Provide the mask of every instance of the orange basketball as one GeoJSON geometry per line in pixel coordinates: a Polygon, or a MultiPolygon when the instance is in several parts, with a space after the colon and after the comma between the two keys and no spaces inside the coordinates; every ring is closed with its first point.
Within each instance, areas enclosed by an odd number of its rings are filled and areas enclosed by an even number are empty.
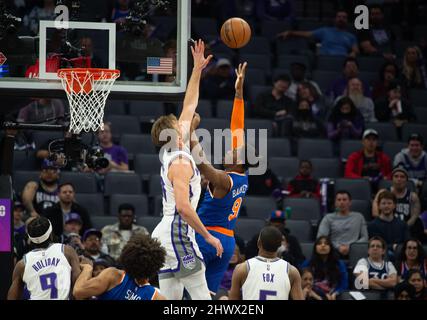
{"type": "Polygon", "coordinates": [[[240,48],[246,45],[249,41],[251,37],[251,29],[248,23],[244,20],[240,18],[235,17],[229,19],[225,21],[221,28],[221,32],[220,34],[221,38],[225,45],[231,48],[235,49],[240,48]]]}

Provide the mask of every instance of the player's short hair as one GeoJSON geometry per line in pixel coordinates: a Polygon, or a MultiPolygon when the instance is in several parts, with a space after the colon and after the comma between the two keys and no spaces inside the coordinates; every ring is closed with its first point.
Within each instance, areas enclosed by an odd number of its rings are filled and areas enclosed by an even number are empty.
{"type": "MultiPolygon", "coordinates": [[[[28,223],[27,228],[27,233],[29,237],[34,238],[40,237],[44,235],[48,230],[50,226],[50,222],[46,217],[40,216],[38,217],[33,219],[28,223]]],[[[41,243],[37,244],[32,242],[33,243],[31,243],[33,247],[47,247],[47,245],[51,242],[51,238],[50,236],[47,240],[41,243]]]]}
{"type": "Polygon", "coordinates": [[[282,234],[276,227],[270,226],[265,226],[261,231],[259,236],[259,240],[263,249],[268,252],[276,252],[279,247],[281,246],[282,242],[283,235],[282,234]]]}
{"type": "Polygon", "coordinates": [[[164,264],[165,260],[166,252],[157,239],[153,239],[148,235],[138,233],[133,235],[123,249],[121,254],[119,260],[125,271],[134,279],[149,279],[155,276],[164,264]]]}
{"type": "Polygon", "coordinates": [[[168,129],[172,129],[174,128],[174,124],[178,121],[175,115],[171,114],[167,115],[165,115],[158,118],[154,123],[151,130],[151,135],[152,141],[155,146],[161,147],[170,141],[170,137],[165,141],[160,141],[160,136],[162,131],[168,129]]]}
{"type": "Polygon", "coordinates": [[[379,205],[382,199],[385,199],[392,200],[395,205],[397,204],[397,200],[396,196],[392,192],[388,190],[385,190],[381,192],[378,197],[377,204],[379,205]]]}

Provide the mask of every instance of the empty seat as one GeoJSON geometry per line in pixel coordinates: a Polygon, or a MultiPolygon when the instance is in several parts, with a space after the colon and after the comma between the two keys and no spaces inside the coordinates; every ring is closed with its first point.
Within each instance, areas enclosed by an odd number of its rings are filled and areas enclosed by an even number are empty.
{"type": "Polygon", "coordinates": [[[360,73],[359,71],[359,75],[358,77],[363,81],[371,85],[376,81],[378,80],[378,72],[365,71],[361,71],[360,73]]]}
{"type": "Polygon", "coordinates": [[[16,193],[21,194],[26,184],[30,181],[34,181],[38,182],[39,181],[40,173],[39,171],[14,171],[13,174],[12,178],[12,182],[13,188],[16,193]]]}
{"type": "Polygon", "coordinates": [[[406,142],[411,134],[416,133],[420,134],[423,137],[427,137],[427,126],[423,124],[405,123],[402,129],[402,140],[406,142]]]}
{"type": "Polygon", "coordinates": [[[122,100],[114,100],[108,99],[105,106],[104,113],[106,115],[126,115],[126,109],[125,102],[122,100]]]}
{"type": "Polygon", "coordinates": [[[290,207],[291,209],[291,220],[299,220],[318,221],[320,218],[320,205],[318,199],[307,198],[309,199],[303,198],[285,198],[283,204],[283,208],[290,207]]]}
{"type": "Polygon", "coordinates": [[[324,92],[329,88],[332,82],[338,78],[341,74],[340,72],[328,71],[317,70],[313,71],[313,79],[319,86],[323,93],[324,92]]]}
{"type": "Polygon", "coordinates": [[[267,148],[268,156],[271,157],[290,157],[292,156],[291,152],[291,148],[289,139],[285,138],[271,138],[273,139],[268,139],[267,144],[267,148]]]}
{"type": "Polygon", "coordinates": [[[112,225],[118,222],[118,220],[117,216],[91,216],[91,220],[94,228],[98,229],[99,230],[103,230],[101,229],[108,225],[112,225]]]}
{"type": "Polygon", "coordinates": [[[118,209],[121,204],[128,203],[133,205],[135,209],[135,216],[145,216],[149,214],[148,202],[147,195],[142,194],[138,195],[122,194],[113,194],[110,199],[110,215],[118,215],[118,209]]]}
{"type": "Polygon", "coordinates": [[[270,42],[267,38],[258,36],[252,36],[250,40],[244,47],[239,50],[241,51],[239,52],[249,54],[247,53],[255,54],[270,55],[270,42]]]}
{"type": "Polygon", "coordinates": [[[152,197],[160,195],[162,195],[162,186],[160,174],[154,174],[156,175],[151,175],[149,181],[149,196],[152,197]]]}
{"type": "Polygon", "coordinates": [[[48,142],[58,139],[64,139],[64,135],[62,132],[42,131],[35,131],[33,132],[32,133],[32,137],[35,144],[37,150],[41,148],[48,148],[48,142]]]}
{"type": "Polygon", "coordinates": [[[110,116],[106,116],[106,120],[112,123],[112,127],[111,130],[113,135],[130,134],[139,134],[140,132],[140,125],[139,120],[137,117],[133,116],[113,115],[108,115],[110,116]]]}
{"type": "Polygon", "coordinates": [[[239,60],[241,63],[246,62],[247,62],[250,67],[246,72],[248,75],[248,72],[252,70],[252,69],[257,71],[262,70],[266,72],[270,72],[271,70],[271,59],[268,59],[265,55],[261,54],[251,54],[253,53],[248,54],[242,53],[239,60]]]}
{"type": "Polygon", "coordinates": [[[207,100],[199,100],[199,101],[196,112],[197,111],[202,118],[209,118],[213,116],[213,109],[211,101],[207,100]]]}
{"type": "Polygon", "coordinates": [[[276,51],[278,55],[283,54],[296,54],[305,52],[310,49],[309,48],[309,43],[306,38],[291,37],[293,38],[288,38],[284,40],[280,39],[276,39],[276,51]]]}
{"type": "Polygon", "coordinates": [[[98,190],[96,176],[92,173],[70,172],[64,171],[60,175],[60,183],[65,183],[67,182],[73,184],[75,188],[75,192],[82,193],[96,193],[98,190]]]}
{"type": "Polygon", "coordinates": [[[297,55],[283,54],[285,55],[280,55],[278,58],[278,68],[281,68],[290,70],[291,68],[291,64],[294,63],[301,63],[307,66],[307,69],[310,70],[310,65],[309,60],[306,56],[302,55],[297,55]]]}
{"type": "Polygon", "coordinates": [[[191,20],[192,24],[192,28],[197,34],[202,35],[217,35],[218,33],[218,28],[216,20],[211,18],[192,18],[191,20]]]}
{"type": "Polygon", "coordinates": [[[105,215],[106,213],[104,209],[104,201],[103,194],[99,193],[76,193],[75,198],[77,203],[84,207],[88,211],[91,216],[94,215],[100,216],[101,215],[105,215]]]}
{"type": "Polygon", "coordinates": [[[35,151],[19,151],[15,150],[13,154],[13,170],[24,170],[28,171],[37,170],[40,168],[37,163],[35,155],[35,151]]]}
{"type": "Polygon", "coordinates": [[[361,56],[357,58],[357,60],[359,64],[359,70],[362,71],[368,71],[377,70],[379,66],[383,65],[384,61],[385,61],[383,57],[381,56],[361,56]]]}
{"type": "Polygon", "coordinates": [[[359,260],[359,259],[368,257],[368,243],[366,242],[355,242],[357,243],[353,243],[350,245],[349,260],[349,266],[350,268],[354,268],[359,260]]]}
{"type": "Polygon", "coordinates": [[[235,228],[235,234],[242,238],[245,242],[246,243],[251,240],[254,236],[258,235],[261,229],[265,226],[265,222],[263,220],[259,219],[237,219],[237,220],[235,228]]]}
{"type": "Polygon", "coordinates": [[[302,251],[303,255],[305,256],[306,260],[310,260],[311,259],[314,246],[314,243],[310,242],[305,242],[307,243],[300,243],[300,244],[302,251]]]}
{"type": "Polygon", "coordinates": [[[261,35],[272,40],[276,39],[278,33],[280,33],[287,30],[290,30],[291,26],[289,21],[274,21],[262,20],[261,23],[261,35]]]}
{"type": "Polygon", "coordinates": [[[134,160],[134,168],[135,172],[143,176],[147,176],[153,174],[159,174],[160,170],[161,164],[159,157],[157,154],[150,155],[146,154],[137,154],[134,160]]]}
{"type": "Polygon", "coordinates": [[[154,215],[157,216],[162,216],[162,212],[163,208],[162,202],[163,198],[162,195],[158,195],[154,197],[154,215]]]}
{"type": "Polygon", "coordinates": [[[344,190],[348,191],[351,195],[353,199],[364,200],[371,201],[371,187],[369,181],[364,179],[352,179],[340,178],[335,181],[335,192],[339,190],[344,190]]]}
{"type": "Polygon", "coordinates": [[[423,89],[411,89],[410,94],[410,100],[413,106],[416,107],[427,107],[427,90],[423,89]]]}
{"type": "Polygon", "coordinates": [[[139,175],[132,173],[108,173],[105,177],[105,188],[104,195],[121,194],[140,194],[142,191],[141,179],[139,175]]]}
{"type": "Polygon", "coordinates": [[[272,90],[272,88],[271,86],[267,86],[251,85],[249,89],[250,102],[255,103],[257,96],[262,93],[267,92],[272,90]]]}
{"type": "Polygon", "coordinates": [[[268,69],[261,69],[257,68],[259,69],[248,69],[246,72],[245,78],[245,82],[249,85],[267,85],[266,74],[266,73],[268,69]]]}
{"type": "Polygon", "coordinates": [[[361,200],[354,199],[351,203],[351,211],[357,212],[361,213],[364,217],[366,221],[368,221],[372,220],[371,209],[371,202],[366,200],[361,200]]]}
{"type": "Polygon", "coordinates": [[[273,157],[269,159],[269,166],[272,171],[279,177],[281,178],[288,177],[293,177],[297,175],[299,166],[299,162],[298,158],[292,157],[273,157]]]}
{"type": "Polygon", "coordinates": [[[164,110],[164,106],[163,102],[157,101],[151,101],[140,100],[136,101],[130,101],[129,106],[130,115],[139,116],[149,116],[155,119],[159,117],[165,113],[164,110]]]}
{"type": "Polygon", "coordinates": [[[297,147],[298,159],[322,158],[334,158],[333,150],[333,146],[330,140],[322,139],[298,139],[297,147]]]}
{"type": "Polygon", "coordinates": [[[286,220],[286,228],[290,230],[291,235],[295,236],[301,244],[301,242],[307,242],[311,241],[312,233],[312,227],[310,222],[309,221],[299,220],[286,220]]]}
{"type": "Polygon", "coordinates": [[[362,144],[360,140],[341,140],[340,143],[340,159],[343,161],[347,161],[347,159],[351,153],[359,151],[362,149],[362,144]]]}
{"type": "Polygon", "coordinates": [[[213,133],[215,129],[219,129],[223,130],[224,129],[229,128],[229,120],[224,119],[206,118],[204,119],[202,119],[200,123],[200,128],[203,128],[213,133]]]}
{"type": "Polygon", "coordinates": [[[245,211],[248,218],[267,219],[270,215],[272,211],[276,209],[276,203],[273,198],[267,197],[262,197],[246,196],[243,200],[242,205],[245,211]]]}
{"type": "Polygon", "coordinates": [[[403,142],[393,141],[385,141],[382,148],[384,153],[388,155],[393,163],[394,158],[397,153],[399,153],[403,149],[407,147],[407,143],[403,142]]]}
{"type": "MultiPolygon", "coordinates": [[[[230,119],[232,114],[233,104],[233,100],[218,100],[217,103],[216,108],[216,112],[217,118],[226,119],[230,119]]],[[[245,107],[246,107],[248,102],[245,102],[245,107]]]]}
{"type": "Polygon", "coordinates": [[[313,176],[319,178],[337,178],[342,177],[342,172],[341,163],[340,159],[336,158],[312,158],[309,160],[311,160],[313,167],[313,176]]]}
{"type": "Polygon", "coordinates": [[[139,217],[137,220],[137,224],[146,228],[150,233],[151,234],[155,228],[160,222],[161,221],[161,217],[156,217],[142,216],[144,217],[139,217]]]}
{"type": "MultiPolygon", "coordinates": [[[[427,124],[427,108],[425,107],[416,107],[414,110],[415,116],[416,114],[417,123],[426,124],[427,124]]],[[[426,104],[427,106],[427,102],[426,100],[426,104]]]]}
{"type": "Polygon", "coordinates": [[[123,134],[120,139],[120,145],[126,149],[129,154],[136,154],[140,153],[149,154],[153,154],[157,153],[156,148],[153,143],[150,135],[132,134],[123,134]]]}
{"type": "Polygon", "coordinates": [[[341,72],[342,70],[345,57],[339,56],[332,56],[320,55],[317,58],[316,70],[328,71],[341,72]]]}
{"type": "Polygon", "coordinates": [[[379,135],[379,140],[382,141],[397,141],[398,139],[397,132],[395,127],[394,124],[386,122],[387,123],[381,122],[376,122],[372,123],[366,123],[365,127],[367,128],[365,129],[373,129],[377,131],[379,135]]]}
{"type": "MultiPolygon", "coordinates": [[[[267,130],[267,136],[270,137],[272,136],[273,126],[272,128],[272,123],[270,120],[252,119],[246,119],[245,122],[245,126],[246,130],[255,129],[256,133],[255,132],[255,137],[259,136],[258,135],[259,130],[267,130]]],[[[254,144],[253,141],[252,144],[254,144]]]]}

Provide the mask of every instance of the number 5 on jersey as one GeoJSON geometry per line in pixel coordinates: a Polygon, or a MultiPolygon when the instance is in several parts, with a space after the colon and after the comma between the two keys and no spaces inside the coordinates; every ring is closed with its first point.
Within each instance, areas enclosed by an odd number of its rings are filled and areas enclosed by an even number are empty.
{"type": "Polygon", "coordinates": [[[242,197],[240,197],[236,199],[233,205],[232,210],[233,213],[228,216],[228,221],[230,221],[237,218],[239,213],[242,201],[242,197]]]}

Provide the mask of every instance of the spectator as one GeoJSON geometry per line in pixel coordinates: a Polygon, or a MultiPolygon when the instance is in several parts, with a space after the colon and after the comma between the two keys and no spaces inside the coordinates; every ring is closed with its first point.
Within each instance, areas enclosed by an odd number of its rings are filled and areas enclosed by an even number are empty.
{"type": "Polygon", "coordinates": [[[309,101],[311,106],[312,113],[315,118],[319,120],[324,120],[328,111],[328,107],[326,103],[324,98],[313,83],[309,81],[303,81],[299,86],[297,92],[297,101],[300,101],[301,99],[305,99],[309,101]]]}
{"type": "Polygon", "coordinates": [[[395,216],[401,220],[407,223],[409,227],[415,225],[419,217],[421,212],[421,208],[420,201],[418,195],[414,192],[410,190],[408,183],[408,174],[406,170],[402,167],[395,167],[392,172],[392,183],[391,187],[387,189],[383,189],[379,190],[374,200],[372,208],[372,216],[376,218],[379,214],[377,203],[379,196],[384,190],[388,190],[392,192],[396,197],[397,201],[395,216]]]}
{"type": "Polygon", "coordinates": [[[237,237],[236,238],[236,243],[233,256],[231,258],[229,262],[229,265],[224,275],[220,285],[220,290],[224,290],[228,292],[231,288],[232,276],[234,270],[237,265],[244,261],[245,261],[245,257],[243,253],[244,251],[244,244],[243,240],[237,237]]]}
{"type": "Polygon", "coordinates": [[[103,259],[107,261],[111,266],[115,266],[115,262],[113,258],[107,254],[101,251],[101,244],[102,232],[96,229],[92,228],[85,231],[82,239],[83,239],[84,250],[83,255],[88,258],[94,261],[98,259],[103,259]]]}
{"type": "Polygon", "coordinates": [[[313,116],[312,106],[309,100],[305,99],[300,99],[298,102],[298,106],[293,116],[292,123],[292,136],[296,138],[324,137],[324,128],[322,123],[313,116]]]}
{"type": "Polygon", "coordinates": [[[425,283],[425,278],[424,280],[420,271],[415,269],[411,269],[408,273],[408,281],[415,289],[414,301],[415,300],[427,300],[427,289],[425,283]]]}
{"type": "Polygon", "coordinates": [[[288,18],[291,22],[295,19],[294,0],[279,1],[254,0],[255,4],[255,16],[258,21],[282,21],[288,18]]]}
{"type": "Polygon", "coordinates": [[[38,182],[34,181],[30,181],[26,184],[22,193],[22,201],[26,208],[28,213],[33,217],[36,217],[40,215],[45,215],[48,208],[59,202],[58,191],[59,169],[57,169],[51,161],[44,160],[41,168],[40,179],[38,182]]]}
{"type": "Polygon", "coordinates": [[[94,53],[94,42],[92,38],[88,36],[83,36],[80,40],[80,45],[82,52],[82,57],[85,57],[90,58],[90,63],[91,68],[101,68],[104,64],[104,63],[99,56],[94,53]]]}
{"type": "Polygon", "coordinates": [[[276,189],[280,187],[280,182],[276,174],[268,167],[266,171],[263,175],[249,175],[248,180],[249,178],[249,184],[252,187],[248,189],[247,195],[266,196],[271,196],[276,189]]]}
{"type": "Polygon", "coordinates": [[[35,36],[39,34],[39,21],[44,20],[49,20],[53,21],[58,16],[55,12],[55,8],[56,4],[54,0],[43,0],[43,7],[34,6],[30,13],[23,18],[23,25],[31,31],[31,36],[35,36]]]}
{"type": "Polygon", "coordinates": [[[128,159],[128,155],[126,150],[121,146],[114,144],[112,139],[111,124],[109,123],[104,123],[104,130],[99,130],[98,135],[99,142],[104,152],[104,156],[109,160],[109,167],[104,169],[98,170],[99,173],[104,174],[110,171],[117,171],[124,172],[129,171],[128,159]]]}
{"type": "Polygon", "coordinates": [[[394,291],[394,296],[395,300],[413,300],[415,296],[415,288],[410,284],[406,281],[399,283],[395,286],[394,291]]]}
{"type": "MultiPolygon", "coordinates": [[[[372,92],[372,99],[375,101],[387,98],[388,87],[393,83],[399,79],[400,75],[399,71],[399,67],[393,62],[385,62],[382,66],[379,72],[379,81],[374,84],[372,92]]],[[[402,89],[402,93],[404,93],[403,91],[402,89]]]]}
{"type": "Polygon", "coordinates": [[[137,225],[135,222],[135,209],[133,205],[126,203],[124,203],[119,206],[118,211],[118,222],[112,225],[108,225],[104,227],[101,231],[103,235],[102,240],[103,244],[108,248],[108,254],[112,257],[117,260],[120,256],[123,249],[126,244],[133,235],[139,233],[148,235],[149,233],[145,227],[137,225]]]}
{"type": "Polygon", "coordinates": [[[80,235],[82,231],[82,227],[83,223],[81,218],[79,214],[72,212],[68,213],[64,216],[64,225],[62,237],[63,241],[60,242],[65,243],[67,238],[71,234],[76,234],[80,235]]]}
{"type": "Polygon", "coordinates": [[[63,244],[67,244],[74,248],[74,249],[78,255],[83,255],[84,253],[84,246],[82,242],[82,237],[77,233],[69,233],[66,237],[62,237],[62,242],[63,244]]]}
{"type": "Polygon", "coordinates": [[[304,198],[313,198],[320,199],[320,185],[318,180],[312,177],[312,170],[313,170],[311,161],[307,160],[301,160],[299,166],[299,174],[295,177],[288,183],[287,190],[289,193],[289,197],[304,198]]]}
{"type": "Polygon", "coordinates": [[[112,11],[111,17],[111,21],[117,24],[122,24],[126,21],[126,17],[129,16],[130,12],[130,0],[116,0],[115,2],[115,6],[112,11]]]}
{"type": "Polygon", "coordinates": [[[25,207],[20,201],[15,201],[13,208],[13,216],[14,236],[13,240],[14,242],[14,251],[17,261],[21,260],[23,256],[26,252],[26,239],[27,241],[26,225],[23,219],[25,211],[25,207]]]}
{"type": "Polygon", "coordinates": [[[415,116],[413,112],[412,107],[409,101],[403,98],[402,99],[401,86],[396,82],[391,82],[387,90],[387,98],[375,101],[375,116],[379,122],[393,122],[396,127],[400,130],[404,123],[415,121],[415,116]]]}
{"type": "Polygon", "coordinates": [[[411,88],[427,88],[427,78],[425,62],[420,49],[416,46],[412,47],[408,47],[405,51],[403,59],[403,71],[402,69],[403,78],[406,87],[411,88]]]}
{"type": "Polygon", "coordinates": [[[344,11],[337,11],[335,18],[335,27],[324,27],[311,31],[285,31],[277,35],[285,39],[292,36],[308,38],[313,38],[318,41],[321,45],[319,52],[320,55],[331,55],[346,56],[348,55],[354,57],[359,53],[356,37],[351,33],[347,31],[348,21],[348,14],[344,11]]]}
{"type": "Polygon", "coordinates": [[[394,157],[393,166],[401,166],[406,169],[410,180],[412,180],[417,188],[421,188],[427,176],[427,154],[424,150],[424,139],[419,133],[411,134],[408,140],[408,147],[404,149],[400,152],[394,157]]]}
{"type": "Polygon", "coordinates": [[[395,59],[395,49],[394,44],[395,36],[393,32],[388,28],[384,24],[384,16],[382,8],[378,4],[370,7],[369,25],[369,29],[361,31],[359,35],[359,44],[360,50],[362,54],[372,56],[376,56],[380,55],[389,60],[395,59]]]}
{"type": "Polygon", "coordinates": [[[348,288],[348,275],[346,267],[343,261],[339,259],[337,254],[332,245],[330,239],[326,236],[322,236],[317,238],[314,246],[311,260],[305,260],[301,267],[302,268],[308,268],[311,270],[314,277],[314,285],[320,289],[321,289],[327,300],[336,300],[337,295],[348,288]]]}
{"type": "MultiPolygon", "coordinates": [[[[287,260],[289,263],[296,262],[304,260],[304,256],[298,240],[295,236],[291,235],[289,229],[286,228],[286,220],[285,213],[280,210],[276,210],[271,212],[270,219],[267,221],[266,226],[273,226],[280,230],[283,235],[286,235],[282,242],[282,244],[286,249],[281,252],[283,253],[284,251],[288,259],[292,260],[292,262],[287,260]],[[283,243],[285,241],[287,243],[283,243]]],[[[257,256],[258,251],[257,242],[260,235],[257,234],[248,242],[245,253],[245,258],[249,259],[257,256]]]]}
{"type": "Polygon", "coordinates": [[[323,300],[327,298],[321,289],[314,285],[314,279],[313,274],[310,268],[304,268],[301,272],[301,281],[303,293],[305,300],[323,300]]]}
{"type": "Polygon", "coordinates": [[[306,73],[307,67],[304,63],[298,62],[294,62],[289,66],[291,67],[290,71],[291,77],[292,80],[288,90],[287,89],[286,95],[292,99],[293,101],[297,100],[297,91],[299,90],[299,86],[304,82],[308,82],[315,88],[317,95],[321,95],[322,94],[320,89],[316,82],[307,79],[306,77],[306,73]]]}
{"type": "MultiPolygon", "coordinates": [[[[326,92],[326,95],[330,97],[333,101],[338,97],[343,95],[345,90],[348,86],[348,81],[353,78],[359,78],[359,65],[356,59],[350,57],[344,60],[343,67],[343,71],[341,76],[332,82],[329,88],[326,92]]],[[[363,90],[364,96],[371,97],[370,87],[367,82],[362,81],[363,83],[363,90]]]]}
{"type": "Polygon", "coordinates": [[[341,257],[346,257],[348,256],[351,244],[357,242],[368,242],[368,233],[365,219],[361,213],[350,211],[351,203],[351,195],[348,191],[342,190],[336,191],[335,200],[335,212],[327,214],[322,220],[318,228],[317,238],[324,236],[330,238],[333,246],[340,253],[341,257]]]}
{"type": "Polygon", "coordinates": [[[255,101],[254,110],[254,114],[256,117],[274,120],[279,121],[290,114],[291,110],[293,109],[294,103],[290,98],[285,95],[290,85],[290,79],[288,75],[284,74],[276,76],[273,82],[273,87],[271,90],[261,93],[256,97],[255,101]]]}
{"type": "Polygon", "coordinates": [[[108,268],[112,266],[108,261],[102,258],[99,258],[93,261],[93,271],[92,276],[95,277],[99,275],[103,270],[108,268]]]}
{"type": "Polygon", "coordinates": [[[403,243],[407,239],[409,238],[409,230],[406,224],[402,221],[394,216],[397,202],[396,196],[391,192],[385,189],[374,202],[379,211],[379,216],[369,223],[368,227],[369,237],[382,237],[388,246],[387,251],[388,258],[394,261],[394,253],[398,245],[403,243]]]}
{"type": "Polygon", "coordinates": [[[338,100],[329,117],[327,124],[327,132],[328,138],[336,142],[343,139],[360,139],[364,128],[364,120],[362,115],[355,105],[351,99],[347,97],[344,97],[338,100]]]}
{"type": "Polygon", "coordinates": [[[73,184],[69,183],[63,183],[58,187],[59,193],[59,202],[47,210],[46,211],[46,216],[51,222],[54,236],[60,237],[64,231],[64,227],[65,219],[67,214],[72,213],[78,214],[81,219],[82,223],[82,227],[79,234],[81,234],[86,230],[92,227],[92,223],[87,209],[75,202],[75,189],[73,184]]]}
{"type": "Polygon", "coordinates": [[[353,272],[356,278],[365,273],[364,278],[369,279],[368,288],[366,289],[383,290],[391,289],[397,284],[397,272],[392,262],[385,260],[387,246],[384,240],[380,237],[374,236],[369,239],[368,256],[367,258],[361,258],[358,262],[353,272]]]}
{"type": "Polygon", "coordinates": [[[364,178],[370,180],[372,184],[383,178],[389,179],[391,172],[391,163],[389,158],[383,151],[377,151],[378,141],[378,134],[376,130],[370,129],[366,129],[363,134],[362,139],[363,149],[359,151],[354,152],[349,155],[345,168],[345,178],[364,178]]]}
{"type": "Polygon", "coordinates": [[[210,71],[201,81],[201,96],[206,99],[214,100],[216,101],[220,99],[231,100],[234,98],[235,90],[235,76],[233,67],[230,61],[226,58],[222,58],[217,61],[215,68],[210,71]]]}
{"type": "Polygon", "coordinates": [[[416,238],[411,238],[406,240],[402,246],[401,245],[398,261],[396,265],[398,269],[399,282],[402,280],[408,280],[408,272],[412,269],[416,269],[420,271],[424,280],[427,281],[427,261],[424,250],[421,244],[416,238]]]}
{"type": "Polygon", "coordinates": [[[59,99],[40,98],[35,100],[21,109],[18,114],[17,122],[25,122],[23,123],[31,122],[35,123],[46,122],[56,122],[54,119],[64,117],[65,107],[61,100],[59,99]],[[50,121],[46,120],[50,119],[50,121]]]}
{"type": "Polygon", "coordinates": [[[371,98],[364,96],[363,89],[363,84],[361,80],[357,78],[353,78],[348,81],[348,85],[346,90],[343,96],[337,98],[337,100],[345,96],[349,97],[353,102],[362,115],[364,119],[365,123],[370,122],[377,122],[377,119],[375,118],[374,103],[371,98]]]}

